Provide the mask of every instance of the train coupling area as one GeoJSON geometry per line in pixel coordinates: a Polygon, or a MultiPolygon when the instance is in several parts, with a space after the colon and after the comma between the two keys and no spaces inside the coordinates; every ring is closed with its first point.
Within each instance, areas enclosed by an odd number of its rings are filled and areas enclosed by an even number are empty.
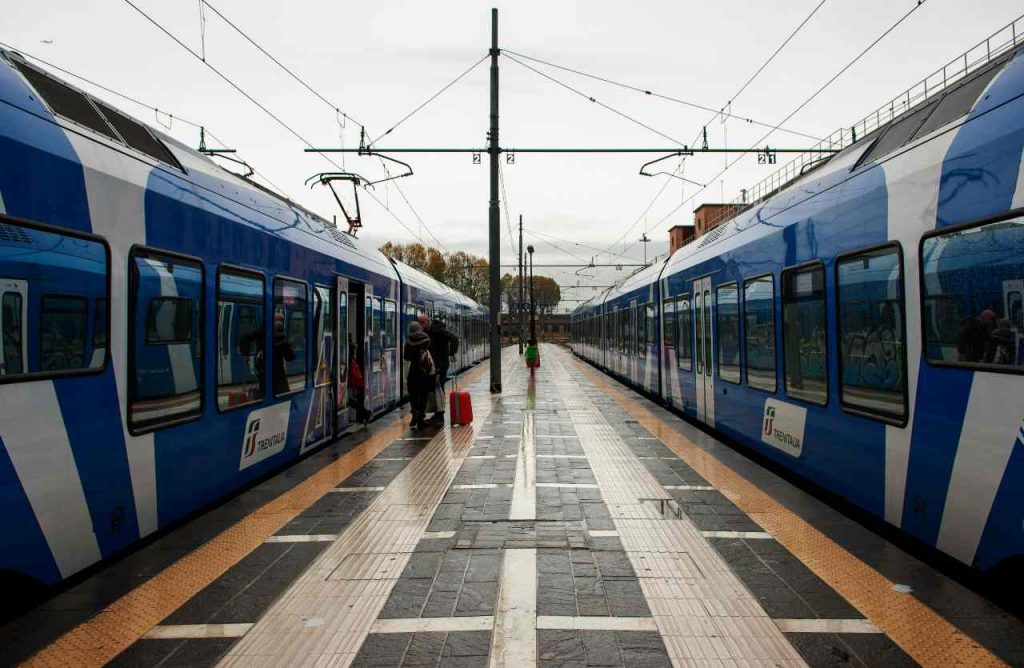
{"type": "Polygon", "coordinates": [[[472,425],[411,431],[406,410],[375,423],[358,440],[342,439],[101,571],[0,629],[0,663],[36,666],[535,666],[928,666],[1024,664],[1024,624],[820,501],[553,345],[542,345],[543,367],[527,370],[512,347],[505,350],[503,394],[491,395],[483,366],[468,373],[463,385],[471,392],[476,415],[472,425]]]}

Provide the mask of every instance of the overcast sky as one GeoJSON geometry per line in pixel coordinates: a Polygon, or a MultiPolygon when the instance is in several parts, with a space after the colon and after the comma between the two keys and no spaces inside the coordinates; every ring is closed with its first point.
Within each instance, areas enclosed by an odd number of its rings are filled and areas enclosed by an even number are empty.
{"type": "MultiPolygon", "coordinates": [[[[821,0],[666,2],[561,2],[499,2],[501,47],[712,108],[720,108],[821,0]]],[[[211,4],[376,137],[488,52],[491,2],[411,1],[342,2],[210,0],[211,4]]],[[[334,168],[318,156],[302,153],[304,145],[121,0],[52,0],[44,3],[8,2],[4,9],[0,40],[179,116],[202,123],[287,194],[327,218],[337,211],[328,194],[303,187],[307,176],[334,168]]],[[[649,255],[666,252],[668,227],[692,221],[692,210],[702,202],[728,201],[775,170],[747,156],[701,193],[696,186],[674,181],[643,215],[667,177],[639,177],[643,155],[518,155],[514,165],[504,165],[507,199],[502,208],[502,263],[516,262],[503,207],[515,223],[522,213],[536,263],[632,262],[592,250],[609,248],[641,262],[644,246],[636,241],[646,229],[649,255]],[[529,230],[558,237],[556,248],[529,230]],[[622,242],[612,245],[638,220],[622,242]]],[[[785,126],[819,138],[853,123],[1020,15],[1020,0],[927,0],[923,6],[785,126]]],[[[811,20],[731,106],[732,113],[775,125],[914,5],[918,0],[827,0],[811,20]]],[[[508,147],[671,147],[671,142],[504,58],[501,62],[501,142],[508,147]]],[[[204,45],[207,59],[316,146],[357,145],[359,127],[350,120],[342,131],[330,107],[297,84],[207,8],[204,45]]],[[[417,155],[409,157],[416,174],[399,182],[411,205],[445,248],[487,254],[488,169],[473,163],[470,155],[417,155]]],[[[488,126],[488,71],[486,62],[380,142],[378,147],[483,147],[488,126]]],[[[539,65],[556,78],[681,142],[692,143],[712,116],[708,112],[661,100],[539,65]]],[[[436,245],[394,187],[378,186],[375,193],[409,229],[364,195],[364,237],[375,242],[423,240],[436,245]]],[[[136,0],[137,4],[194,50],[202,49],[198,3],[136,0]]],[[[734,119],[706,125],[711,146],[747,146],[765,133],[763,128],[734,119]]],[[[607,285],[629,270],[570,270],[538,270],[564,285],[607,285]]],[[[722,155],[697,155],[686,160],[684,176],[703,184],[724,166],[722,155]]],[[[373,179],[382,174],[379,161],[348,156],[345,165],[373,179]]],[[[99,94],[155,127],[155,114],[104,93],[99,94]]],[[[196,129],[175,121],[168,132],[192,146],[199,142],[196,129]]],[[[767,141],[775,147],[803,147],[812,141],[779,132],[767,141]]],[[[576,289],[564,297],[590,297],[592,290],[576,289]]]]}

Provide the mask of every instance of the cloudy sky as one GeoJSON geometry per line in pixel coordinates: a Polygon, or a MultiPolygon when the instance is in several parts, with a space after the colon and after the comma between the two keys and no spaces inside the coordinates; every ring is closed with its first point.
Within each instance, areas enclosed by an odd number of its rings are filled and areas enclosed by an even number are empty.
{"type": "MultiPolygon", "coordinates": [[[[311,85],[330,106],[285,74],[208,8],[201,23],[198,2],[132,1],[231,79],[315,146],[357,145],[359,122],[377,137],[487,53],[491,3],[466,0],[346,2],[210,0],[210,4],[311,85]],[[342,129],[332,105],[350,117],[342,129]]],[[[536,68],[659,132],[662,137],[508,59],[501,60],[501,141],[508,147],[660,147],[693,142],[706,125],[711,146],[748,146],[766,131],[742,117],[776,125],[918,2],[914,0],[826,0],[802,30],[731,104],[732,118],[723,123],[704,110],[649,96],[534,63],[536,68]]],[[[664,1],[498,2],[502,48],[711,108],[721,108],[822,0],[665,2],[664,1]]],[[[54,0],[44,3],[7,3],[0,40],[178,116],[201,123],[291,197],[329,218],[337,209],[327,193],[302,186],[309,175],[334,168],[251,103],[121,0],[54,0]]],[[[503,165],[507,197],[502,210],[502,263],[516,262],[511,231],[521,213],[537,264],[641,263],[645,251],[638,237],[647,232],[649,256],[666,252],[668,227],[692,221],[692,210],[703,202],[728,201],[775,170],[748,155],[707,187],[637,175],[645,157],[636,155],[518,155],[514,165],[503,165]]],[[[960,0],[925,0],[924,5],[784,126],[818,138],[855,122],[1014,19],[1022,12],[1019,0],[988,0],[967,5],[960,0]]],[[[488,169],[466,155],[411,155],[415,176],[400,180],[402,192],[382,184],[374,191],[381,205],[364,196],[364,236],[374,242],[415,240],[485,254],[487,245],[488,169]]],[[[488,126],[488,70],[485,62],[378,143],[379,147],[483,147],[488,126]]],[[[539,269],[565,286],[607,285],[630,270],[539,269]]],[[[686,159],[683,175],[704,184],[725,166],[722,155],[699,155],[686,159]]],[[[102,96],[153,126],[169,119],[101,92],[102,96]]],[[[373,179],[383,174],[378,160],[348,156],[344,165],[373,179]]],[[[814,143],[800,135],[777,132],[767,142],[777,147],[803,147],[814,143]]],[[[191,145],[199,143],[196,129],[174,120],[168,132],[191,145]]],[[[582,286],[564,293],[565,298],[588,298],[594,290],[582,286]]]]}

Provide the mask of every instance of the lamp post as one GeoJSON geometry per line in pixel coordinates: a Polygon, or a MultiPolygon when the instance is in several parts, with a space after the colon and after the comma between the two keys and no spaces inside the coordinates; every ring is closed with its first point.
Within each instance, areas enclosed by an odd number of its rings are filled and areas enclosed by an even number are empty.
{"type": "Polygon", "coordinates": [[[530,264],[529,273],[530,301],[530,345],[537,346],[536,327],[536,307],[534,286],[533,265],[533,259],[534,247],[530,244],[527,249],[530,264]]]}

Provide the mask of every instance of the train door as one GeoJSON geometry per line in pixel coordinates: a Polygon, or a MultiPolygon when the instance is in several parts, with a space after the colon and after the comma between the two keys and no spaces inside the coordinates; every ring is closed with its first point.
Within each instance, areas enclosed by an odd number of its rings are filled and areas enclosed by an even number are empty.
{"type": "Polygon", "coordinates": [[[352,337],[349,321],[349,283],[347,278],[337,277],[335,288],[335,307],[334,313],[335,323],[335,365],[334,369],[335,389],[335,433],[340,434],[346,429],[349,423],[348,416],[348,400],[349,354],[352,337]]]}
{"type": "Polygon", "coordinates": [[[1011,329],[1014,334],[1013,357],[1010,361],[1011,364],[1019,365],[1024,364],[1024,279],[1003,280],[1004,315],[1010,322],[1011,329]]]}
{"type": "Polygon", "coordinates": [[[626,378],[635,383],[638,377],[639,361],[639,325],[636,299],[630,301],[628,318],[629,320],[629,325],[626,362],[626,378]]]}
{"type": "Polygon", "coordinates": [[[11,374],[21,374],[27,370],[27,338],[25,334],[28,305],[28,282],[23,280],[0,278],[0,376],[11,374]]]}
{"type": "Polygon", "coordinates": [[[336,408],[335,360],[340,350],[335,336],[337,321],[334,311],[336,306],[332,287],[321,285],[313,285],[314,354],[313,391],[310,407],[306,419],[302,451],[328,440],[333,436],[335,426],[336,408]]]}
{"type": "Polygon", "coordinates": [[[702,421],[712,426],[714,425],[714,371],[712,331],[711,321],[712,315],[712,301],[710,287],[710,277],[704,277],[693,282],[694,305],[693,310],[695,319],[696,391],[697,417],[702,421]]]}

